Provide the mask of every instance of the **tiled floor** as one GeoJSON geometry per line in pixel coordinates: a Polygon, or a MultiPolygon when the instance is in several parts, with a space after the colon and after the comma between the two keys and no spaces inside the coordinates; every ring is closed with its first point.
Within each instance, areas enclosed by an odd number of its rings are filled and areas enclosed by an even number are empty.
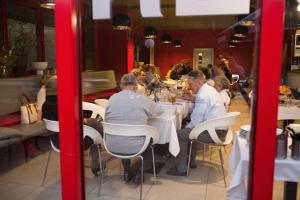
{"type": "MultiPolygon", "coordinates": [[[[0,199],[7,200],[52,200],[61,199],[60,174],[60,169],[59,156],[56,152],[52,154],[46,179],[44,186],[42,186],[42,181],[48,155],[47,152],[39,155],[27,162],[16,152],[20,152],[21,147],[17,145],[13,147],[12,155],[14,156],[10,165],[7,159],[0,159],[0,199]]],[[[174,177],[166,175],[166,169],[172,164],[172,159],[162,158],[160,160],[166,162],[166,167],[163,168],[158,175],[158,180],[154,185],[153,179],[151,174],[146,174],[146,178],[143,190],[143,197],[148,200],[165,199],[180,200],[184,199],[215,200],[226,199],[226,190],[219,165],[218,154],[214,150],[212,154],[212,163],[209,162],[209,152],[207,151],[205,155],[205,161],[202,161],[202,153],[199,151],[198,164],[198,168],[191,170],[190,177],[174,177]]],[[[132,200],[139,199],[139,188],[132,184],[125,184],[120,177],[119,160],[112,159],[107,165],[101,196],[97,198],[98,180],[91,173],[89,167],[85,168],[86,192],[87,199],[92,200],[100,199],[105,200],[132,200]]],[[[238,130],[240,126],[250,122],[249,115],[249,108],[239,95],[231,102],[230,111],[238,111],[242,113],[233,129],[238,130]]],[[[282,183],[276,183],[274,188],[274,199],[281,199],[283,188],[282,183]]],[[[229,183],[231,178],[228,170],[227,163],[230,147],[227,147],[225,157],[225,168],[227,183],[229,183]]]]}

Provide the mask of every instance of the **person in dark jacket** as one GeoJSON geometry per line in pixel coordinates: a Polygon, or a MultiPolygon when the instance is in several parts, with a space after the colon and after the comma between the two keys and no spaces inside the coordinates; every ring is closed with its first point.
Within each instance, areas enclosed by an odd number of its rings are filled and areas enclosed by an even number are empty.
{"type": "MultiPolygon", "coordinates": [[[[42,107],[42,117],[46,119],[55,121],[59,121],[58,118],[57,95],[48,95],[42,107]]],[[[99,158],[98,149],[97,145],[93,144],[92,138],[86,137],[84,139],[84,149],[90,148],[89,149],[92,160],[92,173],[96,176],[98,176],[98,172],[100,171],[99,164],[99,158]]],[[[84,117],[83,122],[86,125],[91,127],[95,129],[102,135],[103,135],[103,129],[102,125],[98,120],[93,118],[89,118],[90,114],[89,111],[83,113],[84,117]]],[[[54,133],[51,137],[51,139],[56,145],[59,149],[59,135],[54,133]]]]}

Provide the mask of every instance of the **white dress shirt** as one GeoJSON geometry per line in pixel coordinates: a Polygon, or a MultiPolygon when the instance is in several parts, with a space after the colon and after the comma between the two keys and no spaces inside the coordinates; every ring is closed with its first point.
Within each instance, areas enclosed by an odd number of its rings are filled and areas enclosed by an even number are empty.
{"type": "Polygon", "coordinates": [[[196,94],[195,105],[191,115],[191,119],[190,123],[185,127],[187,128],[193,128],[198,124],[207,120],[222,116],[226,114],[224,103],[221,96],[216,90],[216,89],[212,87],[205,83],[205,85],[204,83],[196,94]]]}

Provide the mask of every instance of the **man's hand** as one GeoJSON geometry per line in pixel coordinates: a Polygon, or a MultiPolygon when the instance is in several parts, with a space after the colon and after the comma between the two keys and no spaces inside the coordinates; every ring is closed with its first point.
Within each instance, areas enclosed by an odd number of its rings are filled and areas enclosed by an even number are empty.
{"type": "Polygon", "coordinates": [[[183,94],[182,97],[182,99],[190,101],[194,103],[195,101],[195,96],[191,94],[183,94]]]}

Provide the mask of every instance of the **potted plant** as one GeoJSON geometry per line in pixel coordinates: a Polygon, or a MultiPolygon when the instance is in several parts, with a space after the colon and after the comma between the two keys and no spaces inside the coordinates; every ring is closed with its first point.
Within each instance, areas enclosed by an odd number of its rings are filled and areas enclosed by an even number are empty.
{"type": "Polygon", "coordinates": [[[24,76],[26,72],[28,61],[29,55],[32,48],[35,48],[34,31],[34,30],[25,23],[16,23],[9,33],[12,52],[12,54],[16,56],[16,59],[13,66],[12,67],[12,71],[14,75],[14,76],[19,77],[24,76]]]}
{"type": "Polygon", "coordinates": [[[0,76],[1,78],[5,78],[11,76],[12,68],[15,64],[17,60],[17,57],[13,50],[14,49],[5,49],[4,46],[3,46],[0,51],[0,76]]]}

